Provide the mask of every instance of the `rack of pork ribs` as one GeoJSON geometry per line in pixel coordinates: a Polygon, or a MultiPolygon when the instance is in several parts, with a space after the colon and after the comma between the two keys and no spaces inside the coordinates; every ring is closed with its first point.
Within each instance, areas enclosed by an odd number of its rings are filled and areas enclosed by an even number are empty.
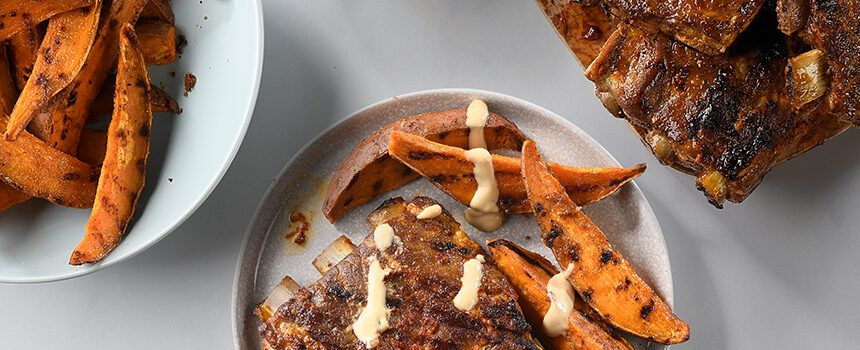
{"type": "Polygon", "coordinates": [[[612,114],[625,120],[648,148],[663,164],[696,177],[696,185],[716,207],[722,207],[723,201],[741,202],[754,190],[771,168],[826,141],[852,126],[860,124],[860,0],[779,0],[673,1],[585,0],[578,2],[559,0],[537,0],[539,5],[596,86],[597,95],[612,114]]]}

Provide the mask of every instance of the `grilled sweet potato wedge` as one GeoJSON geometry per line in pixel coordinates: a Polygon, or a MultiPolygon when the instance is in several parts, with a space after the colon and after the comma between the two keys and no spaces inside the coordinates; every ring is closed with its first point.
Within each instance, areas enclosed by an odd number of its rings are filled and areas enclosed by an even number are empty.
{"type": "Polygon", "coordinates": [[[551,302],[547,290],[547,285],[551,277],[559,272],[549,261],[539,255],[528,251],[506,240],[497,239],[486,242],[490,253],[498,267],[506,276],[518,294],[518,301],[527,319],[543,344],[548,345],[557,350],[592,349],[633,349],[631,345],[618,334],[607,326],[591,308],[581,298],[577,298],[574,305],[575,310],[569,314],[568,330],[564,336],[550,337],[544,332],[543,319],[550,307],[551,302]]]}
{"type": "MultiPolygon", "coordinates": [[[[113,0],[102,16],[101,24],[89,54],[84,65],[68,88],[54,98],[64,102],[55,104],[44,116],[50,124],[50,136],[46,141],[50,145],[72,155],[76,152],[81,132],[88,117],[92,101],[98,94],[106,78],[111,67],[116,60],[119,48],[119,32],[123,23],[134,23],[147,0],[113,0]]],[[[43,118],[42,114],[36,118],[43,118]]]]}
{"type": "Polygon", "coordinates": [[[79,8],[93,5],[95,0],[71,0],[55,1],[33,0],[17,0],[15,1],[4,1],[0,2],[0,40],[4,40],[26,28],[34,26],[43,21],[58,14],[64,13],[79,8]]]}
{"type": "Polygon", "coordinates": [[[177,56],[176,45],[176,27],[172,24],[166,21],[155,19],[146,19],[138,22],[135,28],[141,42],[145,59],[147,65],[162,65],[170,63],[176,60],[177,56]]]}
{"type": "Polygon", "coordinates": [[[689,326],[672,313],[669,307],[637,274],[621,254],[615,251],[600,230],[567,195],[558,180],[554,178],[549,167],[538,153],[533,141],[525,141],[522,153],[522,171],[529,199],[541,230],[543,243],[550,248],[561,266],[573,264],[574,268],[569,279],[582,298],[601,315],[605,321],[622,330],[651,341],[666,344],[680,343],[689,339],[689,326]]]}
{"type": "Polygon", "coordinates": [[[36,60],[38,50],[45,34],[46,23],[44,23],[22,30],[8,38],[8,42],[10,58],[10,62],[12,66],[14,80],[18,90],[23,90],[29,77],[32,72],[34,64],[36,60]]]}
{"type": "Polygon", "coordinates": [[[95,203],[86,230],[85,237],[72,254],[70,264],[76,265],[98,262],[119,243],[134,212],[134,208],[145,181],[146,162],[149,154],[150,132],[152,117],[149,100],[149,80],[140,45],[132,26],[126,22],[121,31],[115,107],[108,132],[107,151],[98,184],[95,203]]]}
{"type": "MultiPolygon", "coordinates": [[[[474,165],[466,159],[464,149],[436,143],[419,136],[407,134],[399,131],[393,131],[390,135],[388,147],[389,154],[431,182],[453,198],[462,203],[468,205],[477,189],[477,183],[474,179],[474,165]]],[[[643,163],[631,168],[588,168],[572,167],[556,164],[550,164],[553,174],[560,180],[571,199],[581,206],[595,202],[613,193],[626,183],[642,174],[646,168],[643,163]]],[[[506,213],[520,213],[531,212],[531,207],[527,200],[526,191],[520,171],[520,159],[492,154],[493,166],[500,193],[497,205],[506,213]]]]}
{"type": "Polygon", "coordinates": [[[70,11],[52,17],[49,22],[45,37],[38,51],[32,73],[20,95],[10,117],[9,123],[5,135],[8,140],[15,140],[40,110],[48,104],[49,100],[68,85],[76,75],[84,64],[94,40],[99,24],[99,19],[101,11],[101,0],[96,0],[92,5],[82,10],[70,11]]]}
{"type": "MultiPolygon", "coordinates": [[[[420,176],[406,166],[389,156],[387,144],[392,131],[399,131],[425,137],[433,141],[457,147],[467,147],[469,129],[466,125],[466,109],[453,109],[427,113],[401,118],[377,131],[363,140],[341,165],[332,178],[323,203],[323,212],[330,222],[334,222],[338,217],[348,210],[366,202],[378,195],[394,189],[420,176]]],[[[512,122],[497,114],[491,112],[484,129],[486,141],[489,149],[507,149],[518,150],[525,138],[520,130],[512,122]]]]}
{"type": "MultiPolygon", "coordinates": [[[[29,195],[46,199],[58,205],[76,208],[88,208],[92,206],[96,188],[98,173],[98,169],[52,147],[25,131],[16,141],[8,141],[0,136],[0,178],[9,185],[29,195]]],[[[0,116],[0,128],[6,128],[8,117],[0,116]]]]}

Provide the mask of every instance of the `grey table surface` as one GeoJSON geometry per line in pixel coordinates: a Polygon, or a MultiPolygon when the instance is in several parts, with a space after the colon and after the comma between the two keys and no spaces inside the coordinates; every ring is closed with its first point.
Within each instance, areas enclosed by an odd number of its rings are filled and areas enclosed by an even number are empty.
{"type": "Polygon", "coordinates": [[[612,118],[593,94],[593,86],[532,1],[264,1],[266,48],[262,85],[253,121],[237,158],[208,201],[174,233],[147,251],[123,263],[75,280],[35,285],[0,285],[0,348],[91,349],[232,349],[230,304],[235,265],[247,226],[258,202],[278,171],[303,144],[348,114],[375,101],[411,91],[448,87],[465,87],[492,90],[523,98],[556,112],[588,132],[624,165],[647,162],[650,170],[637,180],[662,225],[672,261],[677,314],[692,326],[692,339],[678,349],[851,348],[860,343],[860,277],[860,214],[860,163],[853,154],[860,146],[858,131],[852,129],[826,144],[773,170],[747,202],[717,211],[694,189],[693,178],[660,166],[622,121],[612,118]]]}

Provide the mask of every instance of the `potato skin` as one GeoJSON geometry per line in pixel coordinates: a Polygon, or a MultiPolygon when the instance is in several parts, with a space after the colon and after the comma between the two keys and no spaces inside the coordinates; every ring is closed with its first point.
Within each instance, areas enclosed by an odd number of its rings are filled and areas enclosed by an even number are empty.
{"type": "Polygon", "coordinates": [[[618,349],[633,350],[632,346],[618,334],[609,328],[589,306],[578,297],[575,301],[574,309],[569,316],[568,330],[565,336],[548,337],[543,330],[543,319],[549,309],[551,304],[546,287],[551,277],[559,272],[549,261],[539,255],[526,250],[506,240],[497,239],[486,241],[489,251],[496,265],[507,277],[518,294],[518,301],[525,315],[541,342],[557,350],[592,349],[618,349]]]}
{"type": "Polygon", "coordinates": [[[525,180],[529,200],[542,233],[542,241],[552,252],[561,266],[573,264],[574,268],[569,280],[579,294],[605,321],[618,328],[639,337],[663,344],[675,344],[688,340],[690,333],[689,326],[672,313],[668,305],[640,278],[622,255],[613,249],[601,231],[566,194],[557,179],[553,177],[547,165],[538,153],[534,141],[525,141],[522,153],[522,174],[525,180]]]}
{"type": "MultiPolygon", "coordinates": [[[[334,175],[329,185],[323,204],[323,212],[330,222],[334,222],[338,217],[348,210],[366,202],[379,194],[388,192],[420,176],[407,167],[389,156],[387,146],[390,133],[395,130],[425,137],[436,142],[462,148],[468,145],[468,128],[465,123],[466,117],[466,109],[453,109],[420,114],[402,118],[380,129],[363,140],[341,165],[334,175]]],[[[507,149],[518,150],[525,138],[520,130],[512,123],[498,114],[491,113],[485,127],[485,138],[489,149],[507,149]]]]}
{"type": "Polygon", "coordinates": [[[84,238],[72,254],[69,264],[76,265],[99,262],[118,244],[125,232],[145,181],[146,164],[149,153],[150,135],[152,116],[149,98],[150,84],[141,48],[132,26],[126,22],[121,31],[120,40],[120,51],[115,98],[114,113],[108,130],[107,148],[96,194],[96,198],[84,238]]]}
{"type": "MultiPolygon", "coordinates": [[[[406,165],[452,197],[465,205],[469,204],[477,189],[477,183],[474,179],[474,165],[466,158],[464,149],[434,142],[422,137],[392,130],[388,144],[389,155],[406,165]]],[[[626,183],[642,174],[646,168],[643,163],[631,168],[595,168],[573,167],[551,163],[550,167],[553,173],[561,182],[570,197],[579,205],[583,206],[597,201],[613,193],[626,183]]],[[[492,154],[492,161],[500,194],[497,206],[506,213],[527,213],[533,211],[526,198],[526,191],[521,174],[520,159],[492,154]]]]}
{"type": "Polygon", "coordinates": [[[36,60],[37,52],[45,34],[46,22],[20,31],[12,36],[8,39],[9,57],[12,68],[14,81],[18,90],[22,90],[25,86],[28,79],[33,70],[33,66],[36,60]]]}

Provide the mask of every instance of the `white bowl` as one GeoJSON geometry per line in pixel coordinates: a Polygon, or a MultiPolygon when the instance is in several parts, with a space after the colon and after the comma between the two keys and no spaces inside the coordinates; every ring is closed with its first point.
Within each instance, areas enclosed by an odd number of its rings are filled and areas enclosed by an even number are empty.
{"type": "Polygon", "coordinates": [[[0,282],[27,283],[53,281],[84,275],[124,260],[150,247],[177,227],[198,208],[216,186],[231,163],[241,143],[253,112],[260,81],[263,56],[263,19],[260,1],[208,1],[172,1],[178,31],[189,41],[180,58],[172,64],[149,69],[153,84],[162,87],[176,99],[185,112],[179,115],[160,113],[154,115],[151,153],[148,164],[146,184],[138,205],[136,214],[123,241],[100,263],[78,267],[68,265],[69,256],[83,236],[90,211],[58,207],[41,200],[32,200],[0,213],[0,282]],[[197,85],[187,96],[183,96],[183,76],[188,71],[198,77],[197,85]]]}

